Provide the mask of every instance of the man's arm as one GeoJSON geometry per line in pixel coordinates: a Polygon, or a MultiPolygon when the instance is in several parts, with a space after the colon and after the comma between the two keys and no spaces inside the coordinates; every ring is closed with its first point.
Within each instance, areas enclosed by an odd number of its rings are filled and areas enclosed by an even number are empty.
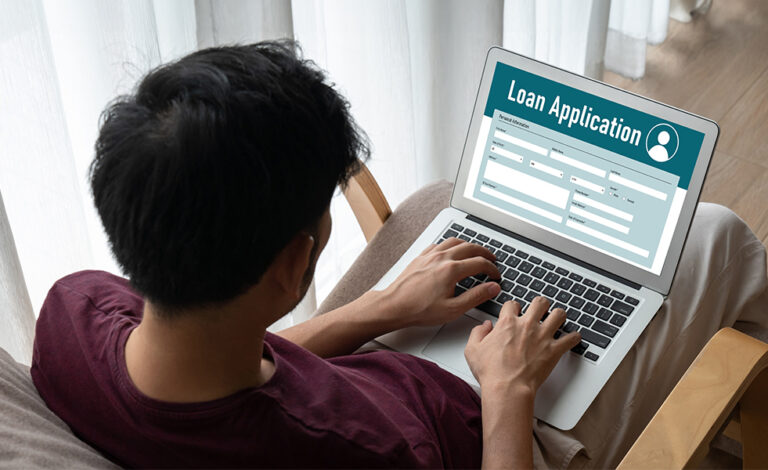
{"type": "Polygon", "coordinates": [[[520,305],[512,301],[505,304],[494,327],[489,320],[473,329],[465,350],[465,357],[482,390],[483,453],[482,464],[483,469],[500,468],[532,468],[532,425],[535,393],[549,375],[562,355],[580,341],[580,335],[576,332],[554,339],[554,333],[565,320],[565,311],[555,308],[545,320],[541,321],[550,304],[544,297],[536,297],[523,317],[519,317],[520,305]]]}
{"type": "Polygon", "coordinates": [[[419,255],[389,287],[382,291],[370,291],[349,304],[282,331],[279,335],[322,357],[331,357],[351,353],[367,342],[383,334],[405,327],[439,325],[455,319],[471,308],[499,294],[500,288],[496,282],[488,282],[478,285],[457,297],[453,297],[455,284],[463,278],[480,273],[487,274],[492,279],[498,279],[499,273],[493,262],[496,258],[485,248],[453,238],[436,245],[431,245],[419,255]]]}

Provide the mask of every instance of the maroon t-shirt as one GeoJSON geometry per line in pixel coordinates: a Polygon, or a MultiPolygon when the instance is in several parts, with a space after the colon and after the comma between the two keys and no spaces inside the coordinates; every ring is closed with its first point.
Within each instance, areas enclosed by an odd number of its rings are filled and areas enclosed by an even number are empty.
{"type": "Polygon", "coordinates": [[[266,334],[264,356],[275,362],[275,375],[261,387],[245,389],[227,397],[207,402],[182,404],[157,401],[142,394],[132,383],[125,367],[124,348],[129,332],[140,323],[144,303],[124,279],[103,272],[85,271],[60,279],[50,291],[38,318],[31,374],[34,382],[45,402],[81,438],[121,465],[136,467],[480,467],[482,443],[480,399],[466,383],[429,362],[404,354],[382,351],[323,359],[276,335],[266,334]]]}

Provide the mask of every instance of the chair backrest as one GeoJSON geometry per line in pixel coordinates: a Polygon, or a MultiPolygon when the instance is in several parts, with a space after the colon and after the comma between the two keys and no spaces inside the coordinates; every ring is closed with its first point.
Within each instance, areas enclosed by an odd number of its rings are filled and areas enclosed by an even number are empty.
{"type": "Polygon", "coordinates": [[[5,210],[1,192],[0,194],[0,348],[5,349],[17,361],[27,365],[31,363],[35,318],[9,222],[5,210]]]}

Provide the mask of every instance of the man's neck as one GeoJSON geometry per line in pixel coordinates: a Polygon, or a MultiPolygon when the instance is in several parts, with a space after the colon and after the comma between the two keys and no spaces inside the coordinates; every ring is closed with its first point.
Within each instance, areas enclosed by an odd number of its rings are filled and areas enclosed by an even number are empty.
{"type": "Polygon", "coordinates": [[[159,315],[151,303],[146,301],[142,323],[130,333],[126,346],[125,357],[128,372],[135,386],[144,394],[155,399],[171,402],[201,402],[225,397],[245,388],[257,387],[265,383],[274,374],[274,364],[262,357],[264,337],[269,322],[262,321],[247,302],[235,303],[214,311],[187,312],[169,317],[159,315]]]}

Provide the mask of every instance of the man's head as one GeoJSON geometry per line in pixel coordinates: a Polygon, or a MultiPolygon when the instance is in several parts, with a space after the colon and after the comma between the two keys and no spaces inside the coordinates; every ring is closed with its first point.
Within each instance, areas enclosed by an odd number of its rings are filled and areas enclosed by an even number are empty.
{"type": "Polygon", "coordinates": [[[310,277],[316,260],[321,227],[329,228],[328,206],[336,186],[345,183],[369,154],[366,139],[349,114],[347,102],[325,80],[324,74],[313,65],[297,56],[295,44],[285,42],[265,42],[252,45],[205,49],[153,70],[142,80],[134,94],[120,98],[105,110],[91,170],[91,183],[94,199],[115,256],[136,289],[149,300],[167,311],[224,303],[256,285],[280,255],[302,240],[311,240],[313,258],[304,277],[310,277]]]}

